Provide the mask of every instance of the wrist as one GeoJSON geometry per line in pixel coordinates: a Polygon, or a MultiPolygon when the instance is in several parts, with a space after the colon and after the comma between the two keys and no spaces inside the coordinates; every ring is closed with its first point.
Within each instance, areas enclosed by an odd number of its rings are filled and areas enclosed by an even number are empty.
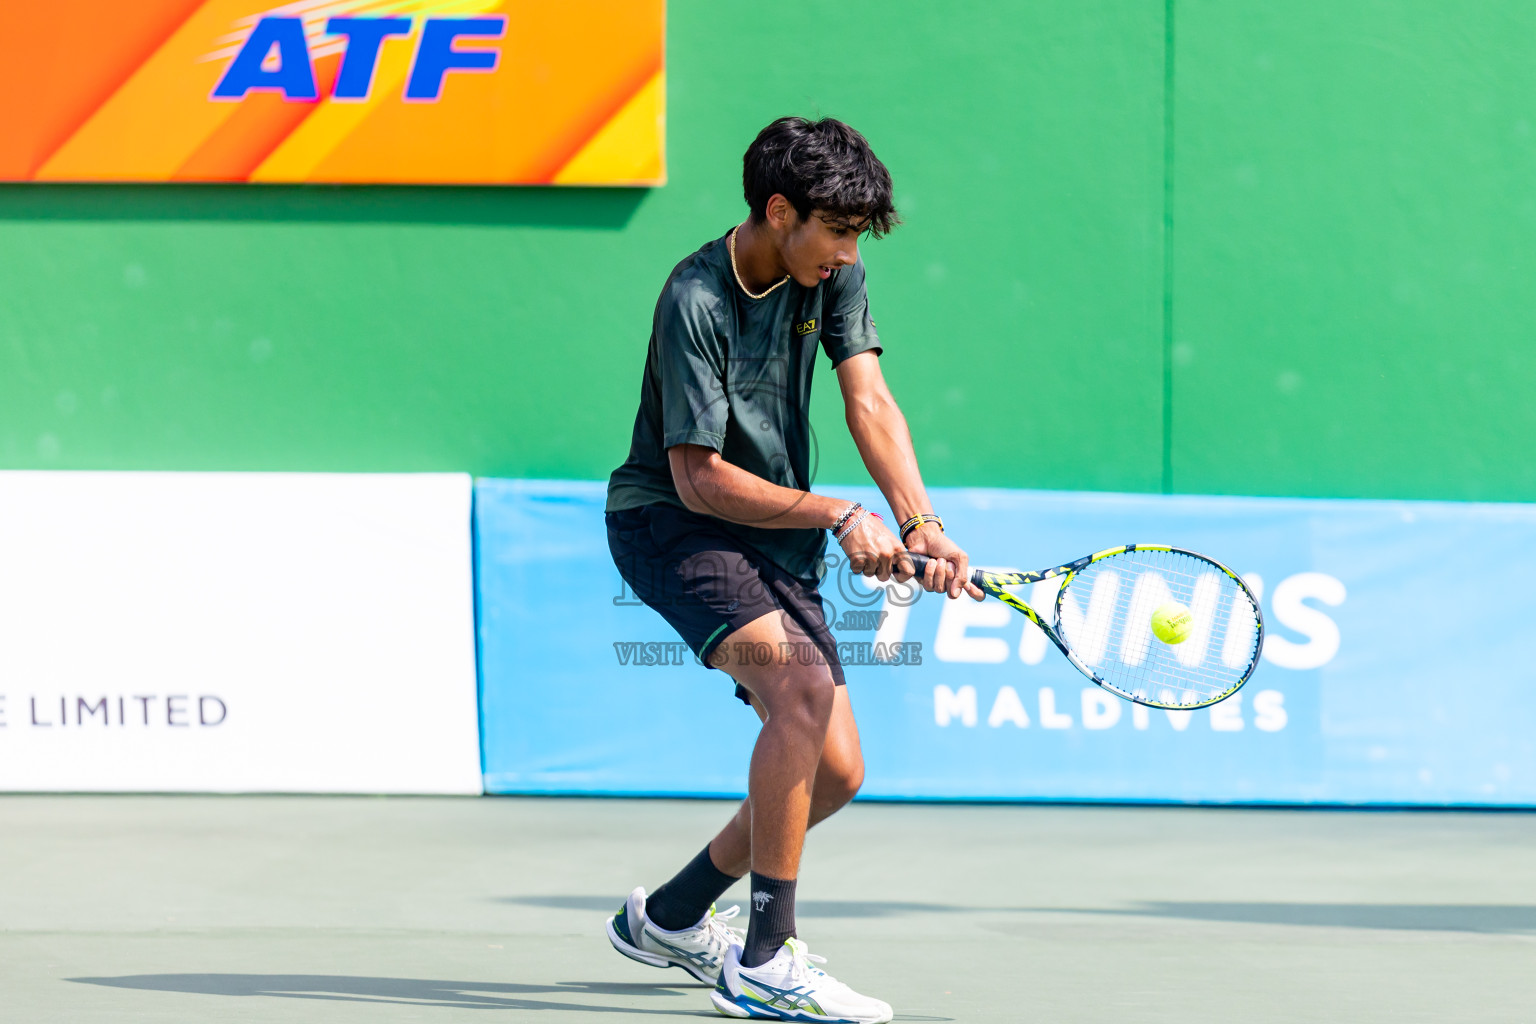
{"type": "Polygon", "coordinates": [[[942,534],[944,527],[942,519],[934,513],[919,513],[911,516],[903,521],[900,528],[902,543],[906,544],[915,536],[926,536],[931,537],[935,531],[942,534]]]}
{"type": "Polygon", "coordinates": [[[934,524],[924,524],[907,532],[903,539],[903,545],[909,547],[920,539],[930,543],[943,535],[943,530],[934,524]]]}
{"type": "Polygon", "coordinates": [[[823,526],[833,533],[834,537],[841,533],[863,508],[859,502],[853,501],[845,501],[833,499],[827,511],[823,526]]]}
{"type": "Polygon", "coordinates": [[[834,539],[840,544],[855,533],[871,516],[878,519],[882,517],[859,504],[855,503],[848,509],[848,514],[833,532],[834,539]]]}

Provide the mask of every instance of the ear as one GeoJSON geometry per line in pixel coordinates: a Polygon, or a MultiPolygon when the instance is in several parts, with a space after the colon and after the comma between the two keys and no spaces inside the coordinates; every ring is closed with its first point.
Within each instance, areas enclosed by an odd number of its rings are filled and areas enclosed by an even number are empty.
{"type": "Polygon", "coordinates": [[[765,219],[771,228],[777,232],[793,226],[798,217],[798,213],[791,202],[781,194],[775,193],[769,199],[765,208],[765,219]]]}

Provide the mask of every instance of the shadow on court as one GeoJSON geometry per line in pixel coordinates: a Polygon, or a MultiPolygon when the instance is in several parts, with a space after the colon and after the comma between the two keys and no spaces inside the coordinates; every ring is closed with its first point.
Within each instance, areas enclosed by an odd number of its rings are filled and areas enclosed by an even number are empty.
{"type": "MultiPolygon", "coordinates": [[[[797,916],[808,918],[881,918],[928,914],[1063,914],[1203,921],[1224,923],[1332,927],[1383,930],[1411,930],[1497,934],[1536,933],[1536,905],[1373,904],[1260,902],[1145,902],[1122,908],[967,906],[932,903],[874,901],[797,900],[797,916]]],[[[502,897],[499,903],[612,914],[623,898],[565,895],[502,897]]]]}
{"type": "MultiPolygon", "coordinates": [[[[677,1015],[680,1010],[599,1005],[528,997],[535,995],[676,996],[699,988],[692,985],[567,982],[550,985],[345,976],[188,973],[71,978],[67,981],[116,988],[241,997],[263,996],[284,998],[466,1008],[677,1015]]],[[[701,1010],[698,1016],[715,1016],[712,1011],[701,1010]]]]}
{"type": "MultiPolygon", "coordinates": [[[[813,918],[874,918],[895,917],[927,913],[977,913],[997,909],[910,902],[825,900],[796,900],[796,917],[813,918]]],[[[623,904],[623,896],[547,895],[497,898],[496,902],[526,906],[612,914],[623,904]]],[[[721,905],[728,905],[731,899],[727,898],[721,905]]]]}
{"type": "Polygon", "coordinates": [[[1536,905],[1344,904],[1325,903],[1153,902],[1122,910],[1078,910],[1070,912],[1235,923],[1272,924],[1388,930],[1412,930],[1502,934],[1536,932],[1536,905]]]}
{"type": "MultiPolygon", "coordinates": [[[[127,989],[241,997],[256,996],[452,1008],[555,1011],[690,1016],[720,1019],[712,1009],[689,1010],[615,1006],[526,998],[533,994],[621,996],[679,996],[702,987],[693,985],[562,982],[552,986],[509,983],[478,983],[432,980],[323,975],[196,974],[190,973],[69,978],[69,982],[127,989]]],[[[896,1014],[896,1022],[953,1022],[951,1017],[896,1014]]]]}

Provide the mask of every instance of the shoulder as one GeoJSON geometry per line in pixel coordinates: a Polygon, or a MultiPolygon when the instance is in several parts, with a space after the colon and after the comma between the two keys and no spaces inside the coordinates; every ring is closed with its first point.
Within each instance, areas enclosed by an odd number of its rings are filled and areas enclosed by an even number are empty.
{"type": "Polygon", "coordinates": [[[659,296],[657,309],[658,315],[668,318],[682,318],[688,321],[722,323],[724,307],[727,298],[726,283],[721,276],[718,255],[722,242],[718,239],[707,244],[678,263],[668,278],[659,296]]]}

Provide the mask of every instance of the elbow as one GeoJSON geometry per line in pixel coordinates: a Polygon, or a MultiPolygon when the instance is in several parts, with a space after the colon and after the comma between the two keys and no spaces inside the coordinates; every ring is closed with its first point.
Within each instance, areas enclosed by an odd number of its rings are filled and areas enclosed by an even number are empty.
{"type": "Polygon", "coordinates": [[[721,459],[717,452],[698,446],[681,445],[669,450],[669,461],[674,487],[684,507],[690,511],[700,514],[709,514],[711,510],[707,497],[710,490],[716,463],[721,459]]]}
{"type": "Polygon", "coordinates": [[[893,400],[889,394],[876,392],[858,397],[847,402],[845,413],[848,426],[855,432],[865,425],[883,424],[891,421],[893,416],[900,420],[901,415],[893,400]]]}
{"type": "Polygon", "coordinates": [[[701,498],[696,490],[685,482],[679,482],[674,478],[678,495],[686,509],[697,514],[708,514],[709,506],[701,498]]]}

